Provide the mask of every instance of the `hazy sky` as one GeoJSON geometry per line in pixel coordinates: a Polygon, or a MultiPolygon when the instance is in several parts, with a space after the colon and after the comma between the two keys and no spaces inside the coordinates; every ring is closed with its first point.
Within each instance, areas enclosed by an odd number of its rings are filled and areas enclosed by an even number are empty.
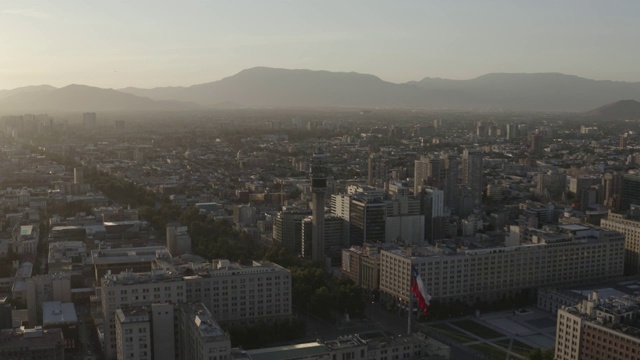
{"type": "Polygon", "coordinates": [[[60,86],[75,83],[104,87],[189,85],[217,80],[247,68],[260,66],[350,71],[374,74],[387,81],[400,82],[420,79],[427,76],[460,79],[472,78],[490,72],[559,72],[597,79],[640,81],[640,49],[638,45],[640,1],[556,1],[491,1],[487,0],[415,1],[307,1],[303,0],[213,1],[86,1],[16,1],[0,0],[0,89],[37,84],[60,86]]]}

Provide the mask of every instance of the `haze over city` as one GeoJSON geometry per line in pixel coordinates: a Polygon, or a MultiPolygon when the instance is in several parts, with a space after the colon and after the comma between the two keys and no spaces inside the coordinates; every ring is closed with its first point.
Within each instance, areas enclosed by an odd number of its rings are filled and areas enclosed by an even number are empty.
{"type": "Polygon", "coordinates": [[[636,46],[638,2],[629,1],[602,2],[598,1],[456,1],[452,2],[418,1],[237,1],[183,2],[156,1],[114,2],[52,1],[0,1],[0,90],[30,85],[48,84],[59,87],[71,84],[82,84],[106,88],[174,86],[185,86],[217,80],[256,66],[366,73],[375,75],[386,81],[400,83],[430,77],[469,79],[493,72],[557,72],[600,80],[640,81],[640,73],[637,67],[640,51],[636,46]]]}
{"type": "Polygon", "coordinates": [[[640,78],[637,16],[640,3],[633,1],[282,1],[0,1],[0,359],[101,360],[329,360],[494,360],[640,359],[640,78]]]}

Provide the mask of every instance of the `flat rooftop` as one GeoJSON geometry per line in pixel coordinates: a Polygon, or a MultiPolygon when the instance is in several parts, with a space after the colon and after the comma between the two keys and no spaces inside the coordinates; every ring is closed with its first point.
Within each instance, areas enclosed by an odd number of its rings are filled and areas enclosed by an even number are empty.
{"type": "Polygon", "coordinates": [[[282,360],[295,359],[312,358],[324,354],[329,354],[329,349],[326,345],[316,342],[307,343],[299,344],[252,350],[246,351],[252,360],[268,360],[277,359],[282,360]]]}
{"type": "Polygon", "coordinates": [[[51,302],[43,302],[43,325],[54,324],[64,324],[77,323],[78,321],[75,305],[72,303],[62,303],[59,301],[53,301],[51,302]]]}

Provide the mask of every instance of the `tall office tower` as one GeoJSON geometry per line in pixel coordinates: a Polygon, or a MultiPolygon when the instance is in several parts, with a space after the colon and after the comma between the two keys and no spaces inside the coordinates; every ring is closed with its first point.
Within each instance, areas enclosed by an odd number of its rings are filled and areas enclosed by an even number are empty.
{"type": "Polygon", "coordinates": [[[537,130],[536,131],[536,132],[530,135],[529,138],[530,145],[529,154],[532,155],[537,155],[539,156],[543,154],[544,150],[542,140],[543,142],[543,137],[541,133],[537,130]]]}
{"type": "Polygon", "coordinates": [[[378,153],[370,154],[368,161],[368,178],[367,185],[380,188],[383,188],[386,181],[388,181],[390,168],[389,167],[389,158],[385,155],[378,153]]]}
{"type": "Polygon", "coordinates": [[[621,210],[628,210],[631,205],[640,205],[640,175],[636,174],[626,174],[622,176],[621,199],[621,210]]]}
{"type": "MultiPolygon", "coordinates": [[[[334,215],[328,215],[324,221],[324,251],[326,256],[328,252],[348,246],[345,242],[344,236],[345,232],[344,229],[347,225],[343,219],[334,215]]],[[[302,225],[302,257],[309,258],[313,258],[313,252],[312,248],[313,244],[312,240],[313,230],[313,224],[312,217],[310,216],[303,220],[302,225]]]]}
{"type": "Polygon", "coordinates": [[[325,259],[324,232],[324,222],[325,196],[327,189],[327,178],[326,155],[322,149],[317,149],[312,157],[311,164],[312,212],[312,258],[316,261],[324,263],[325,259]]]}
{"type": "Polygon", "coordinates": [[[423,186],[434,186],[441,187],[444,176],[445,170],[442,159],[435,155],[428,156],[424,155],[420,159],[415,161],[414,174],[414,194],[417,195],[423,186]]]}
{"type": "Polygon", "coordinates": [[[488,133],[488,125],[485,124],[481,121],[479,121],[477,125],[476,134],[478,138],[483,138],[487,137],[488,133]]]}
{"type": "Polygon", "coordinates": [[[282,211],[278,213],[274,220],[272,236],[274,244],[280,245],[288,251],[297,255],[302,253],[301,245],[302,225],[302,221],[311,213],[307,210],[301,210],[290,207],[283,207],[282,211]]]}
{"type": "Polygon", "coordinates": [[[517,138],[518,132],[518,128],[516,124],[511,123],[506,125],[506,137],[508,140],[512,140],[516,138],[517,138]]]}
{"type": "Polygon", "coordinates": [[[604,205],[610,209],[615,211],[620,210],[621,204],[622,180],[623,176],[621,172],[616,172],[614,173],[608,173],[604,174],[603,178],[604,198],[604,205]]]}
{"type": "Polygon", "coordinates": [[[401,241],[405,244],[422,244],[424,240],[424,216],[421,212],[420,204],[420,197],[409,196],[409,189],[405,183],[397,182],[392,182],[389,186],[389,191],[390,199],[385,201],[385,242],[389,243],[401,241]]]}
{"type": "Polygon", "coordinates": [[[383,243],[385,240],[385,214],[386,206],[383,200],[382,196],[370,195],[366,193],[361,193],[353,196],[350,205],[349,213],[350,233],[350,241],[351,245],[361,245],[366,242],[369,243],[383,243]]]}
{"type": "Polygon", "coordinates": [[[441,222],[444,216],[444,191],[436,189],[432,187],[426,187],[420,195],[421,211],[424,217],[424,229],[423,231],[424,237],[429,243],[433,243],[434,240],[442,237],[441,231],[439,231],[441,222]]]}
{"type": "Polygon", "coordinates": [[[414,160],[414,195],[419,194],[424,182],[428,177],[428,157],[424,155],[418,160],[414,160]]]}
{"type": "Polygon", "coordinates": [[[459,160],[456,154],[443,154],[444,165],[445,169],[445,174],[443,182],[444,200],[444,206],[453,212],[457,209],[459,200],[458,199],[458,189],[459,167],[459,160]]]}
{"type": "Polygon", "coordinates": [[[483,156],[482,151],[465,149],[463,153],[462,162],[462,178],[465,185],[471,189],[473,204],[475,206],[480,206],[482,201],[483,179],[483,156]]]}
{"type": "Polygon", "coordinates": [[[96,125],[96,113],[94,112],[90,112],[86,113],[83,113],[83,126],[86,127],[95,127],[96,125]]]}
{"type": "Polygon", "coordinates": [[[626,133],[620,137],[619,142],[619,146],[621,149],[625,149],[627,146],[629,138],[629,133],[626,133]]]}
{"type": "Polygon", "coordinates": [[[77,184],[82,184],[84,183],[84,179],[83,168],[74,168],[74,183],[77,184]]]}

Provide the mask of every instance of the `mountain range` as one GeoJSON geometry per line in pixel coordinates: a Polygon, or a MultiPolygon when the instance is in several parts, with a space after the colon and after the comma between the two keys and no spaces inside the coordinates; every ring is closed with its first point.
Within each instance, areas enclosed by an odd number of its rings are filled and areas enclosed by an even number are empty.
{"type": "Polygon", "coordinates": [[[163,87],[147,89],[129,87],[117,90],[78,85],[56,88],[46,85],[32,86],[9,90],[0,90],[0,112],[17,111],[105,111],[180,110],[204,108],[229,108],[240,107],[263,108],[304,107],[400,108],[455,110],[557,111],[566,112],[584,112],[601,105],[624,99],[640,99],[640,82],[599,81],[556,73],[536,73],[532,74],[506,73],[487,74],[470,80],[452,80],[428,77],[421,80],[400,84],[384,81],[375,76],[365,74],[322,71],[281,69],[258,67],[245,70],[220,80],[186,87],[163,87]]]}
{"type": "Polygon", "coordinates": [[[635,120],[640,119],[640,102],[633,100],[623,100],[605,105],[586,113],[586,115],[602,119],[611,120],[635,120]]]}

